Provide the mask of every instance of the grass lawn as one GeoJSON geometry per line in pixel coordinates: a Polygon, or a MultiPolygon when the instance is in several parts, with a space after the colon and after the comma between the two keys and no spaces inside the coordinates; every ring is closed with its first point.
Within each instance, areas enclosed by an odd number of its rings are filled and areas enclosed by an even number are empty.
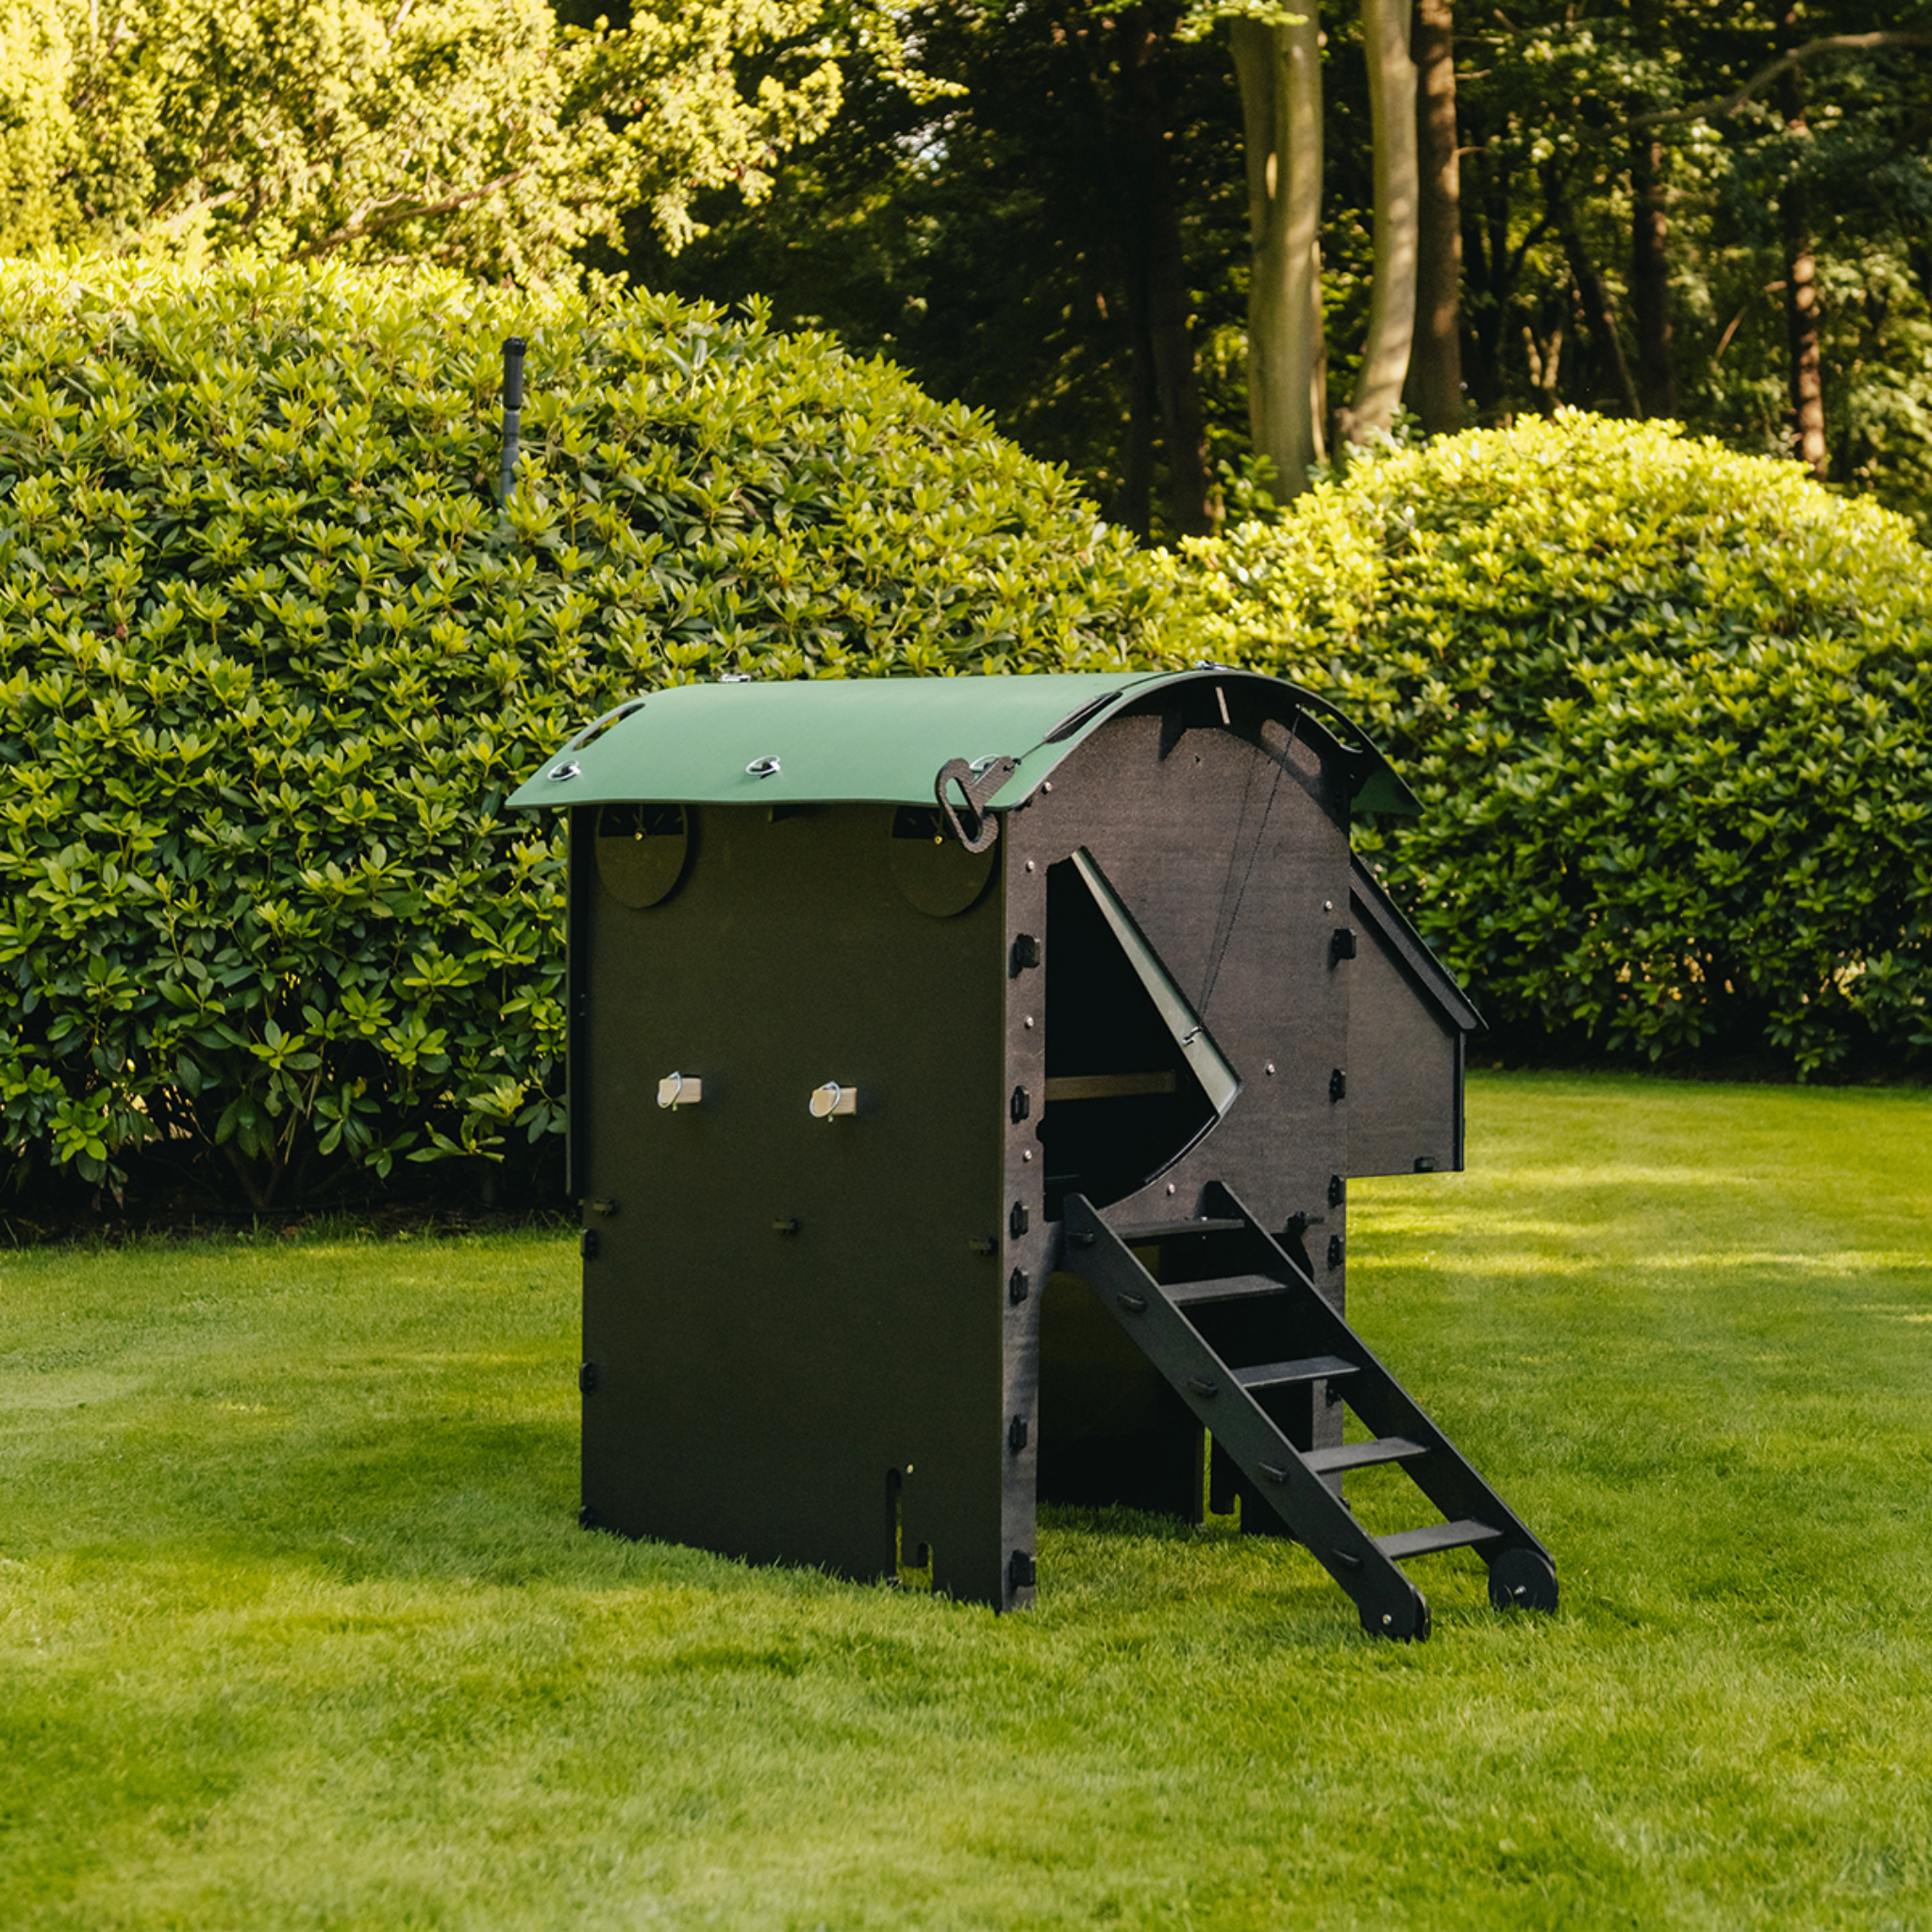
{"type": "Polygon", "coordinates": [[[575,1247],[566,1237],[386,1243],[341,1239],[6,1255],[0,1274],[0,1918],[6,1927],[1191,1927],[1195,1929],[1932,1926],[1932,1095],[1488,1074],[1471,1080],[1470,1174],[1357,1185],[1351,1313],[1557,1557],[1566,1601],[1556,1619],[1494,1615],[1467,1551],[1413,1566],[1435,1608],[1434,1641],[1408,1648],[1364,1640],[1346,1598],[1295,1548],[1120,1514],[1048,1513],[1040,1541],[1041,1607],[1018,1617],[576,1530],[575,1247]]]}

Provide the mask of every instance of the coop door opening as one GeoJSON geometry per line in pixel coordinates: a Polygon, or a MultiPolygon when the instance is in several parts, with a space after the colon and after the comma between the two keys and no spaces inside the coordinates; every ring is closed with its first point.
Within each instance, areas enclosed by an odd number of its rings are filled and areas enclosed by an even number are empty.
{"type": "Polygon", "coordinates": [[[1224,1115],[1240,1091],[1240,1079],[1097,864],[1084,848],[1048,870],[1045,1105],[1041,1131],[1046,1160],[1046,1212],[1058,1219],[1066,1194],[1078,1191],[1099,1207],[1134,1192],[1181,1158],[1224,1115]]]}

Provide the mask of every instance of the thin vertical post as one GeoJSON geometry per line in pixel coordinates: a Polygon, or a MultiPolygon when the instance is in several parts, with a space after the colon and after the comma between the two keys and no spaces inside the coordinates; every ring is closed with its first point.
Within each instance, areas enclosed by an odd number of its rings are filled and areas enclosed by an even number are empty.
{"type": "Polygon", "coordinates": [[[524,338],[512,336],[503,343],[503,415],[500,491],[502,503],[507,507],[512,499],[515,469],[519,451],[520,423],[523,395],[525,343],[524,338]]]}

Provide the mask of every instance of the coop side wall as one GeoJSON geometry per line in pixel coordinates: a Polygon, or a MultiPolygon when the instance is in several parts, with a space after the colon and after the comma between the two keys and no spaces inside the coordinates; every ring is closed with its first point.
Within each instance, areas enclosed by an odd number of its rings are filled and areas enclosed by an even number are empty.
{"type": "MultiPolygon", "coordinates": [[[[1105,724],[1064,763],[1053,786],[1008,819],[1009,906],[1021,904],[1016,875],[1033,884],[1078,846],[1092,856],[1241,1078],[1241,1090],[1224,1117],[1190,1153],[1110,1209],[1124,1221],[1149,1222],[1199,1212],[1203,1188],[1215,1179],[1229,1184],[1264,1224],[1299,1249],[1318,1285],[1338,1309],[1344,1304],[1349,1084],[1347,1066],[1349,968],[1333,937],[1349,924],[1347,802],[1341,759],[1320,729],[1257,709],[1250,692],[1229,684],[1230,724],[1221,720],[1222,692],[1205,683],[1163,693],[1163,704],[1105,724]]],[[[1032,1394],[1038,1419],[1029,1433],[1039,1494],[1066,1501],[1114,1502],[1191,1516],[1201,1507],[1200,1431],[1179,1399],[1126,1342],[1077,1276],[1051,1275],[1043,1305],[1025,1318],[1035,1381],[1008,1366],[1009,1397],[1032,1394]]],[[[1008,1084],[1044,1084],[1048,1044],[1008,1018],[1008,1084]]],[[[1313,1439],[1339,1436],[1339,1414],[1310,1391],[1313,1439]]],[[[1028,1126],[1008,1136],[1008,1183],[1018,1183],[1028,1126]]],[[[1038,1268],[1058,1258],[1058,1226],[1031,1248],[1038,1268]]],[[[1056,970],[1051,929],[1042,932],[1042,978],[1056,970]]]]}

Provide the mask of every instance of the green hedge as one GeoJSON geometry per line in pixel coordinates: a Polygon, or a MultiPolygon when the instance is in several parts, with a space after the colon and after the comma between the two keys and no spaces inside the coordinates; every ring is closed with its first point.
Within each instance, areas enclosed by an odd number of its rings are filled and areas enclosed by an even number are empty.
{"type": "Polygon", "coordinates": [[[1502,1035],[1538,1051],[1603,1051],[1701,1060],[1769,1052],[1803,1074],[1855,1064],[1924,1065],[1932,1038],[1932,564],[1903,518],[1822,491],[1791,464],[1738,456],[1674,429],[1569,414],[1503,431],[1470,433],[1354,465],[1343,481],[1302,498],[1276,525],[1249,525],[1194,553],[1205,575],[1213,649],[1324,688],[1388,748],[1426,808],[1419,822],[1387,822],[1374,839],[1391,884],[1502,1035]]]}
{"type": "Polygon", "coordinates": [[[409,1160],[526,1152],[560,1126],[560,828],[501,815],[503,798],[563,736],[634,689],[748,669],[767,678],[1120,664],[1169,593],[1159,571],[1094,521],[1063,475],[1026,459],[969,413],[930,401],[891,367],[668,300],[529,302],[446,278],[279,270],[201,280],[7,266],[0,280],[0,1130],[17,1187],[61,1173],[117,1187],[142,1149],[210,1167],[258,1206],[409,1160]],[[501,338],[516,330],[531,343],[521,487],[508,517],[495,507],[501,338]]]}

